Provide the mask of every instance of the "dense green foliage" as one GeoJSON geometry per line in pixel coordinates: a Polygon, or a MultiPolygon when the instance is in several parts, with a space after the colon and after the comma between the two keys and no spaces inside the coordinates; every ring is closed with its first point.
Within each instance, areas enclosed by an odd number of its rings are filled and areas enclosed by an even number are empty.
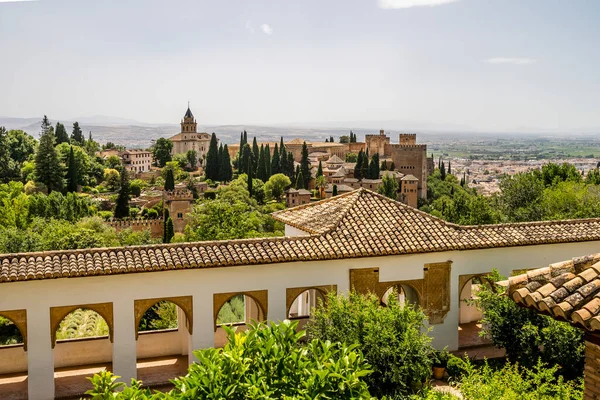
{"type": "Polygon", "coordinates": [[[404,396],[416,393],[424,389],[431,372],[433,348],[424,325],[426,318],[422,311],[409,305],[399,305],[397,294],[390,295],[386,307],[382,307],[379,299],[373,295],[365,296],[351,292],[348,297],[340,296],[330,293],[326,301],[326,306],[321,305],[314,310],[308,325],[308,338],[317,339],[354,345],[361,351],[373,369],[373,373],[366,378],[372,395],[404,396]]]}
{"type": "Polygon", "coordinates": [[[129,217],[129,211],[130,189],[129,179],[127,169],[123,169],[120,178],[120,186],[118,195],[116,201],[114,212],[114,217],[118,219],[123,218],[129,217]]]}
{"type": "Polygon", "coordinates": [[[193,352],[199,361],[190,366],[187,375],[173,380],[175,388],[167,394],[153,394],[140,390],[136,383],[122,392],[116,392],[122,385],[116,384],[108,372],[92,377],[94,388],[88,393],[95,399],[201,399],[228,399],[232,400],[253,399],[286,399],[290,400],[311,399],[372,399],[364,379],[370,372],[367,363],[355,346],[347,347],[337,343],[312,340],[303,346],[299,346],[299,340],[305,335],[305,331],[297,332],[297,322],[286,321],[279,324],[253,324],[249,330],[239,334],[227,327],[228,343],[222,350],[212,348],[193,352]]]}
{"type": "Polygon", "coordinates": [[[92,310],[80,308],[68,314],[61,322],[56,332],[56,340],[90,337],[107,336],[109,333],[109,329],[107,323],[99,314],[92,310]]]}
{"type": "Polygon", "coordinates": [[[173,148],[173,143],[168,139],[163,138],[159,138],[152,147],[152,151],[153,157],[157,166],[161,168],[165,166],[167,162],[172,161],[171,152],[173,148]]]}
{"type": "Polygon", "coordinates": [[[173,329],[178,327],[177,311],[177,307],[174,303],[167,301],[160,301],[149,308],[144,314],[138,327],[138,331],[146,331],[166,329],[173,329]]]}
{"type": "Polygon", "coordinates": [[[572,164],[559,165],[550,163],[545,165],[539,170],[503,177],[500,183],[501,193],[490,197],[485,197],[468,188],[453,175],[448,174],[442,179],[442,170],[438,169],[428,178],[428,199],[421,202],[420,209],[451,222],[465,225],[564,219],[600,217],[600,178],[600,173],[594,170],[589,173],[585,180],[572,164]]]}
{"type": "MultiPolygon", "coordinates": [[[[248,177],[243,174],[227,186],[217,188],[215,199],[203,199],[198,202],[188,217],[189,221],[185,231],[185,237],[188,241],[234,239],[239,238],[275,236],[283,236],[283,225],[272,218],[269,214],[284,207],[281,203],[270,204],[261,206],[255,198],[251,198],[248,189],[248,177]]],[[[258,184],[262,185],[261,181],[255,179],[251,182],[255,193],[264,192],[262,188],[259,189],[258,184]]]]}
{"type": "MultiPolygon", "coordinates": [[[[584,363],[584,347],[582,331],[564,322],[560,322],[546,316],[542,316],[533,310],[520,307],[508,297],[504,295],[501,287],[491,288],[487,285],[482,285],[476,303],[483,313],[483,319],[484,333],[489,336],[497,347],[505,348],[508,359],[527,367],[534,367],[539,360],[550,365],[559,365],[559,372],[567,378],[574,378],[582,375],[584,363]]],[[[495,271],[488,277],[490,281],[497,281],[505,279],[495,271]]]]}
{"type": "Polygon", "coordinates": [[[217,324],[228,324],[241,322],[245,322],[245,306],[244,295],[236,295],[227,301],[221,308],[218,313],[217,318],[217,324]]]}
{"type": "Polygon", "coordinates": [[[389,173],[384,173],[382,179],[382,183],[378,189],[378,193],[392,199],[397,200],[399,185],[397,181],[394,176],[389,173]]]}
{"type": "Polygon", "coordinates": [[[19,330],[15,324],[10,320],[6,318],[0,316],[0,346],[18,344],[23,342],[23,338],[19,330]]]}

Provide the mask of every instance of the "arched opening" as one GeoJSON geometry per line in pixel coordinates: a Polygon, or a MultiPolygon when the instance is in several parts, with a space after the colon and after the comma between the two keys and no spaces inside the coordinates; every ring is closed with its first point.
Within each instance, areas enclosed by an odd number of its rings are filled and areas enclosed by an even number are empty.
{"type": "Polygon", "coordinates": [[[169,300],[165,299],[157,299],[138,302],[140,314],[136,320],[137,328],[136,354],[137,358],[137,379],[143,381],[145,385],[153,387],[161,387],[169,385],[169,380],[186,374],[188,363],[188,345],[190,338],[190,316],[178,304],[187,304],[181,298],[169,300]]]}
{"type": "Polygon", "coordinates": [[[492,342],[487,338],[479,336],[483,326],[480,320],[483,318],[482,313],[477,307],[475,302],[478,298],[478,293],[484,285],[489,285],[489,282],[485,279],[485,275],[475,275],[466,277],[466,282],[464,282],[460,290],[459,303],[459,325],[458,329],[459,343],[459,348],[464,348],[475,347],[489,344],[492,342]]]}
{"type": "Polygon", "coordinates": [[[55,397],[67,397],[80,396],[93,387],[87,378],[103,370],[112,370],[112,355],[113,347],[111,342],[109,325],[105,318],[96,311],[88,308],[83,307],[73,309],[61,318],[59,314],[55,321],[54,339],[54,363],[55,397]]]}
{"type": "Polygon", "coordinates": [[[299,320],[298,329],[303,329],[310,318],[313,309],[325,302],[325,294],[319,289],[312,288],[303,291],[295,298],[289,307],[287,315],[287,318],[291,320],[299,320]]]}
{"type": "Polygon", "coordinates": [[[214,343],[214,347],[223,347],[227,341],[227,336],[223,326],[233,326],[240,330],[244,330],[249,323],[253,321],[263,321],[265,318],[265,313],[257,301],[252,296],[245,294],[237,294],[230,297],[220,308],[216,316],[216,325],[214,343]]]}
{"type": "Polygon", "coordinates": [[[406,285],[397,284],[389,287],[383,295],[381,299],[382,305],[387,305],[392,294],[395,294],[400,305],[410,304],[415,305],[419,305],[419,297],[416,291],[410,286],[406,285]]]}
{"type": "Polygon", "coordinates": [[[0,313],[0,357],[3,361],[0,367],[0,392],[3,398],[19,400],[28,398],[28,363],[25,342],[25,334],[12,319],[0,313]]]}

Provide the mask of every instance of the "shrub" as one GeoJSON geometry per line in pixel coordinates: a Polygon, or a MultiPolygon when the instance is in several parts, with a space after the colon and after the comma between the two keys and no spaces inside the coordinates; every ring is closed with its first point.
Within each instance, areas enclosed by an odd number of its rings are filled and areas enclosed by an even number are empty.
{"type": "Polygon", "coordinates": [[[145,214],[146,218],[151,219],[155,219],[159,217],[159,213],[156,209],[152,208],[150,209],[145,209],[143,210],[147,210],[145,214]]]}
{"type": "Polygon", "coordinates": [[[304,331],[296,332],[297,322],[285,321],[279,324],[252,324],[249,330],[239,333],[227,327],[228,343],[223,349],[210,348],[193,352],[199,362],[190,365],[187,375],[173,380],[174,388],[168,395],[152,394],[141,389],[138,381],[132,381],[132,387],[116,392],[124,386],[115,382],[114,376],[108,373],[102,373],[91,378],[94,388],[87,393],[97,399],[167,398],[172,399],[228,399],[232,400],[255,399],[372,399],[364,379],[370,372],[364,358],[354,345],[349,347],[315,339],[302,346],[297,342],[305,335],[304,331]]]}
{"type": "Polygon", "coordinates": [[[556,377],[557,367],[549,367],[540,361],[531,369],[525,369],[516,364],[507,363],[503,368],[495,370],[489,366],[487,362],[479,369],[465,360],[465,374],[458,386],[465,399],[481,400],[504,399],[535,400],[546,400],[557,399],[566,400],[575,399],[579,400],[583,398],[583,382],[564,382],[562,377],[556,377]]]}
{"type": "Polygon", "coordinates": [[[416,393],[422,390],[431,374],[433,349],[424,324],[426,319],[422,311],[410,305],[400,305],[395,295],[389,296],[387,307],[382,307],[378,298],[373,295],[366,296],[351,292],[348,297],[331,294],[327,297],[326,306],[321,305],[315,309],[308,324],[308,336],[312,339],[328,340],[358,346],[373,369],[373,373],[366,378],[372,393],[378,396],[405,396],[416,393]]]}

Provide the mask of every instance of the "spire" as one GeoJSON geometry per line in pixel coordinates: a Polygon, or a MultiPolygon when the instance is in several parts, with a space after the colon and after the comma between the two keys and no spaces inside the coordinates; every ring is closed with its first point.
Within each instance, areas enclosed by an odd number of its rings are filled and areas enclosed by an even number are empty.
{"type": "Polygon", "coordinates": [[[190,104],[188,100],[188,107],[186,112],[184,116],[184,118],[194,118],[194,117],[190,109],[190,104]]]}

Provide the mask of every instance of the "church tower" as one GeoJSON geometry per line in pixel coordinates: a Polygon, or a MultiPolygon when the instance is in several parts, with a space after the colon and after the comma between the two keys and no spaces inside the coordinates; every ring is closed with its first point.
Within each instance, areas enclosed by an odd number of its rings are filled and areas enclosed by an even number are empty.
{"type": "Polygon", "coordinates": [[[189,107],[189,101],[188,103],[188,107],[183,119],[182,118],[181,125],[181,133],[197,133],[197,124],[195,119],[189,107]]]}

